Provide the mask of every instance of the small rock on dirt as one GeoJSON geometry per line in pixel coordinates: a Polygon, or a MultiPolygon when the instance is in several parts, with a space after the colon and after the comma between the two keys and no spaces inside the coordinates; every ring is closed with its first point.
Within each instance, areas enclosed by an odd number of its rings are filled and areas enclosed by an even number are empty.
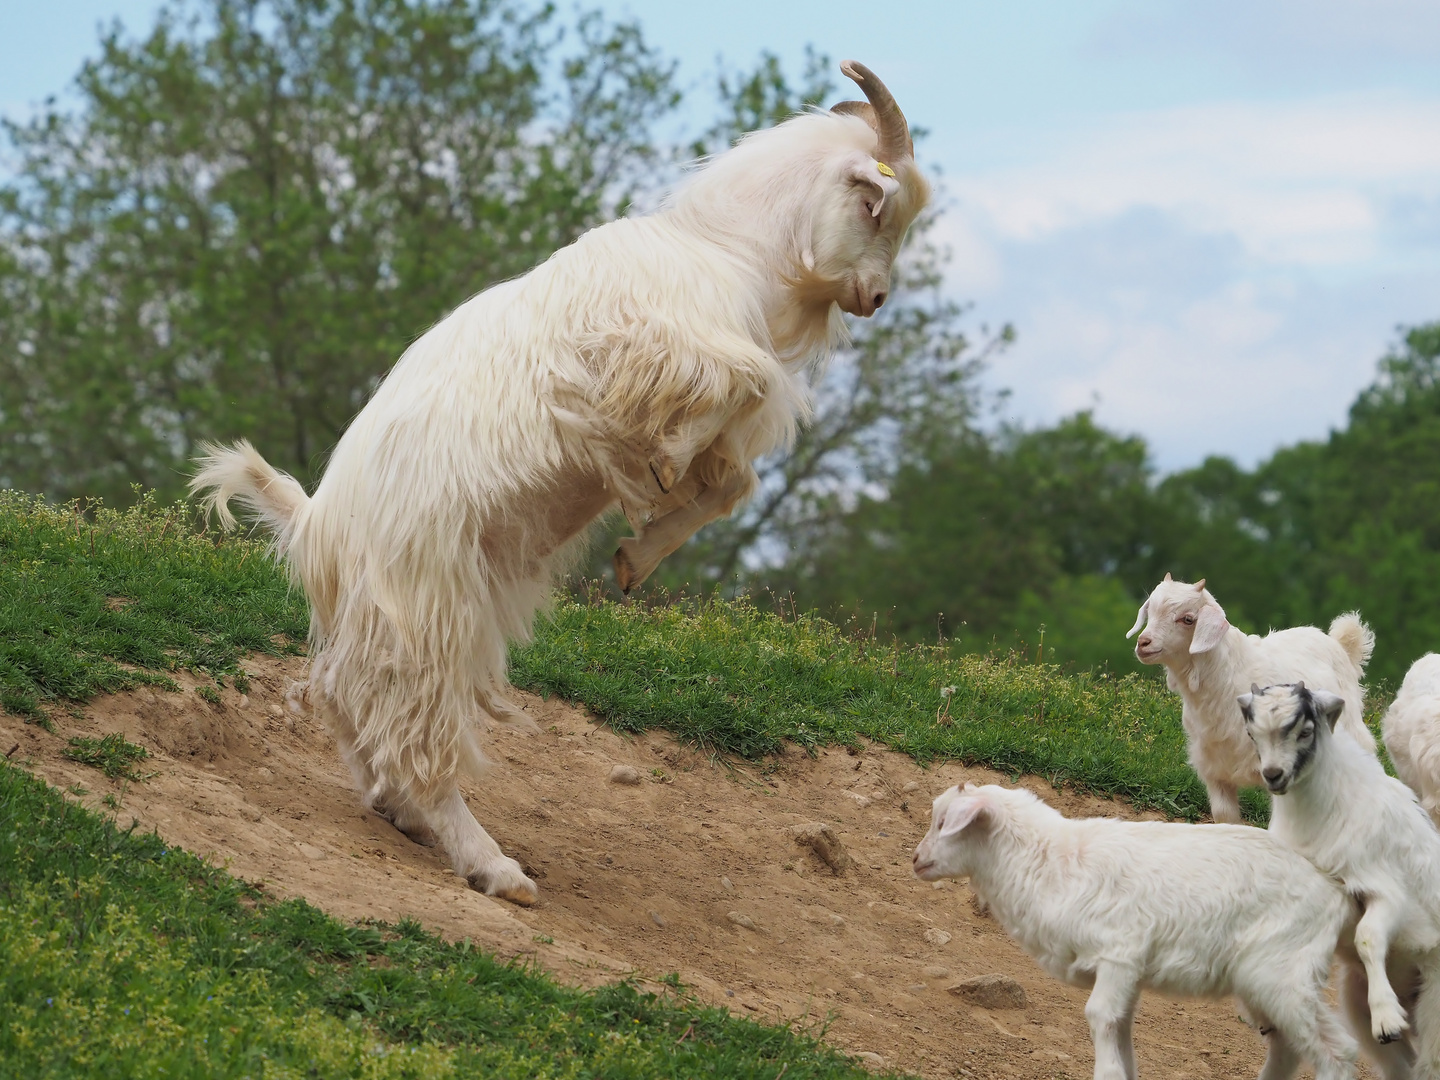
{"type": "Polygon", "coordinates": [[[1027,1007],[1027,999],[1023,988],[1011,977],[1000,974],[991,974],[966,980],[946,988],[948,992],[955,995],[972,1004],[989,1009],[1023,1009],[1027,1007]]]}
{"type": "Polygon", "coordinates": [[[735,888],[732,881],[726,876],[722,875],[719,880],[723,888],[728,892],[733,892],[735,888]]]}
{"type": "Polygon", "coordinates": [[[828,824],[814,823],[799,827],[795,834],[796,842],[808,847],[837,875],[843,874],[852,864],[852,860],[839,838],[828,824]]]}
{"type": "Polygon", "coordinates": [[[870,1051],[862,1051],[857,1053],[853,1056],[858,1060],[874,1068],[880,1069],[885,1067],[885,1060],[880,1054],[870,1051]]]}
{"type": "Polygon", "coordinates": [[[933,978],[937,979],[946,978],[950,975],[950,970],[944,966],[934,965],[923,967],[922,972],[927,978],[933,978]]]}
{"type": "Polygon", "coordinates": [[[951,939],[952,935],[948,932],[939,928],[931,927],[924,932],[924,938],[928,943],[938,946],[942,946],[948,943],[951,939]]]}
{"type": "Polygon", "coordinates": [[[314,860],[324,859],[327,853],[321,848],[302,842],[297,842],[296,846],[300,852],[308,858],[314,860]]]}
{"type": "Polygon", "coordinates": [[[756,931],[756,926],[753,920],[746,914],[736,911],[732,911],[727,914],[728,920],[734,924],[748,930],[756,931]]]}
{"type": "Polygon", "coordinates": [[[650,910],[648,913],[650,920],[659,928],[666,928],[667,922],[656,910],[650,910]]]}
{"type": "Polygon", "coordinates": [[[617,764],[611,770],[609,776],[610,782],[623,785],[633,786],[641,783],[641,775],[638,769],[629,765],[617,764]]]}
{"type": "Polygon", "coordinates": [[[902,793],[909,794],[919,791],[922,786],[918,781],[914,781],[912,780],[904,785],[902,789],[902,793]]]}

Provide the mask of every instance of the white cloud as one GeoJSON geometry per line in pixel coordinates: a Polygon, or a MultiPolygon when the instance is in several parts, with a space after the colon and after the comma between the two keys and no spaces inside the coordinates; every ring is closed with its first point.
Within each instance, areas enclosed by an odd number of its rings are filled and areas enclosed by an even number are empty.
{"type": "Polygon", "coordinates": [[[952,185],[961,202],[978,211],[990,228],[1005,239],[1030,240],[1143,206],[1162,208],[1198,230],[1232,232],[1254,257],[1272,261],[1334,266],[1376,256],[1380,222],[1395,199],[1421,199],[1440,190],[1440,102],[1386,96],[1298,103],[1207,105],[1108,117],[1081,129],[1030,143],[1041,150],[1024,165],[995,171],[962,173],[952,185]]]}
{"type": "Polygon", "coordinates": [[[957,251],[952,283],[990,322],[1013,321],[1020,340],[990,375],[992,385],[1011,388],[1014,417],[1037,424],[1094,404],[1101,422],[1146,436],[1163,468],[1183,467],[1215,451],[1252,463],[1287,442],[1320,436],[1342,422],[1352,397],[1369,379],[1397,324],[1440,319],[1440,101],[1373,95],[1285,103],[1217,104],[1101,117],[1076,130],[1030,140],[1024,163],[950,172],[957,201],[944,235],[957,251]]]}

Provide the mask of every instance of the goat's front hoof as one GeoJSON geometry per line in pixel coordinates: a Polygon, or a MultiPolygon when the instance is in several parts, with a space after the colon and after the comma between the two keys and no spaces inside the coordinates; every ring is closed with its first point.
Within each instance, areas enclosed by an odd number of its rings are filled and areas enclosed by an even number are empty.
{"type": "Polygon", "coordinates": [[[650,460],[649,467],[651,472],[662,493],[668,495],[674,486],[677,476],[677,471],[673,462],[667,457],[658,461],[650,460]]]}
{"type": "Polygon", "coordinates": [[[1373,1036],[1378,1043],[1389,1044],[1402,1038],[1409,1027],[1403,1012],[1397,1003],[1378,1008],[1372,1007],[1371,1011],[1372,1031],[1373,1036]]]}
{"type": "Polygon", "coordinates": [[[623,593],[628,594],[635,584],[638,584],[638,574],[628,555],[623,541],[613,557],[613,565],[617,585],[623,593]]]}
{"type": "Polygon", "coordinates": [[[468,874],[467,881],[470,887],[481,893],[507,900],[520,906],[533,906],[538,900],[538,887],[523,871],[516,861],[507,857],[468,874]]]}

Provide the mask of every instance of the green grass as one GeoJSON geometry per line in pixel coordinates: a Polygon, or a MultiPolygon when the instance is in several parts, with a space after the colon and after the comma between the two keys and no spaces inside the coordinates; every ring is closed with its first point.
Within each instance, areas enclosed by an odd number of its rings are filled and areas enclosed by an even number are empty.
{"type": "Polygon", "coordinates": [[[135,763],[148,757],[148,751],[143,747],[129,742],[118,732],[97,738],[79,736],[70,738],[64,754],[68,759],[100,769],[107,778],[137,781],[141,778],[134,768],[135,763]]]}
{"type": "Polygon", "coordinates": [[[738,1019],[667,989],[662,997],[623,983],[591,992],[565,988],[540,973],[434,937],[414,924],[348,926],[297,900],[280,903],[150,835],[116,829],[111,822],[72,804],[16,767],[0,767],[0,1077],[486,1077],[498,1080],[716,1077],[773,1080],[783,1068],[787,1080],[859,1080],[869,1074],[803,1032],[738,1019]]]}
{"type": "Polygon", "coordinates": [[[194,513],[183,506],[163,507],[146,498],[126,511],[72,503],[57,508],[18,492],[0,492],[0,707],[46,724],[54,707],[146,683],[173,686],[166,673],[179,667],[244,681],[241,659],[248,653],[297,651],[309,621],[303,596],[292,592],[259,543],[208,536],[194,528],[194,513]]]}
{"type": "Polygon", "coordinates": [[[879,642],[846,634],[824,620],[765,613],[745,602],[707,602],[688,611],[564,599],[540,625],[533,644],[512,654],[512,677],[517,685],[583,702],[618,730],[661,727],[718,752],[758,757],[776,752],[786,739],[807,746],[852,743],[862,735],[926,762],[953,759],[1016,774],[1033,773],[1190,820],[1206,812],[1205,790],[1186,763],[1178,700],[1152,675],[1066,674],[1055,666],[1028,662],[1021,656],[954,655],[946,648],[879,642]]]}
{"type": "MultiPolygon", "coordinates": [[[[926,762],[945,759],[987,765],[1016,775],[1027,772],[1191,820],[1206,812],[1205,791],[1186,763],[1178,700],[1155,672],[1137,675],[1075,674],[1013,654],[987,657],[870,640],[817,619],[764,613],[746,602],[711,601],[683,609],[561,599],[537,627],[534,643],[512,652],[512,675],[517,685],[582,702],[622,731],[661,727],[714,751],[761,759],[789,740],[811,747],[871,738],[926,762]]],[[[0,494],[0,704],[34,719],[102,692],[166,678],[165,672],[184,667],[243,684],[242,658],[249,651],[294,651],[306,632],[306,607],[258,542],[199,533],[191,510],[144,501],[128,511],[49,506],[26,495],[0,494]]],[[[1262,793],[1251,793],[1245,806],[1251,819],[1264,820],[1268,809],[1262,793]]]]}

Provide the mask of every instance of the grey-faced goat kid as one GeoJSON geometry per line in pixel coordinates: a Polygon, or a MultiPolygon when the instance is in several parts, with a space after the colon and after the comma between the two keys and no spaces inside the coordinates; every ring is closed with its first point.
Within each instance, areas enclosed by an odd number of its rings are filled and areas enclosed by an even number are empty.
{"type": "Polygon", "coordinates": [[[1440,852],[1440,835],[1409,787],[1387,775],[1379,761],[1336,725],[1347,703],[1337,694],[1296,683],[1258,688],[1239,696],[1240,711],[1258,755],[1258,768],[1273,796],[1270,834],[1344,886],[1364,910],[1354,930],[1354,952],[1341,985],[1342,1007],[1365,1053],[1377,1062],[1387,1078],[1411,1077],[1440,1078],[1440,852]]]}

